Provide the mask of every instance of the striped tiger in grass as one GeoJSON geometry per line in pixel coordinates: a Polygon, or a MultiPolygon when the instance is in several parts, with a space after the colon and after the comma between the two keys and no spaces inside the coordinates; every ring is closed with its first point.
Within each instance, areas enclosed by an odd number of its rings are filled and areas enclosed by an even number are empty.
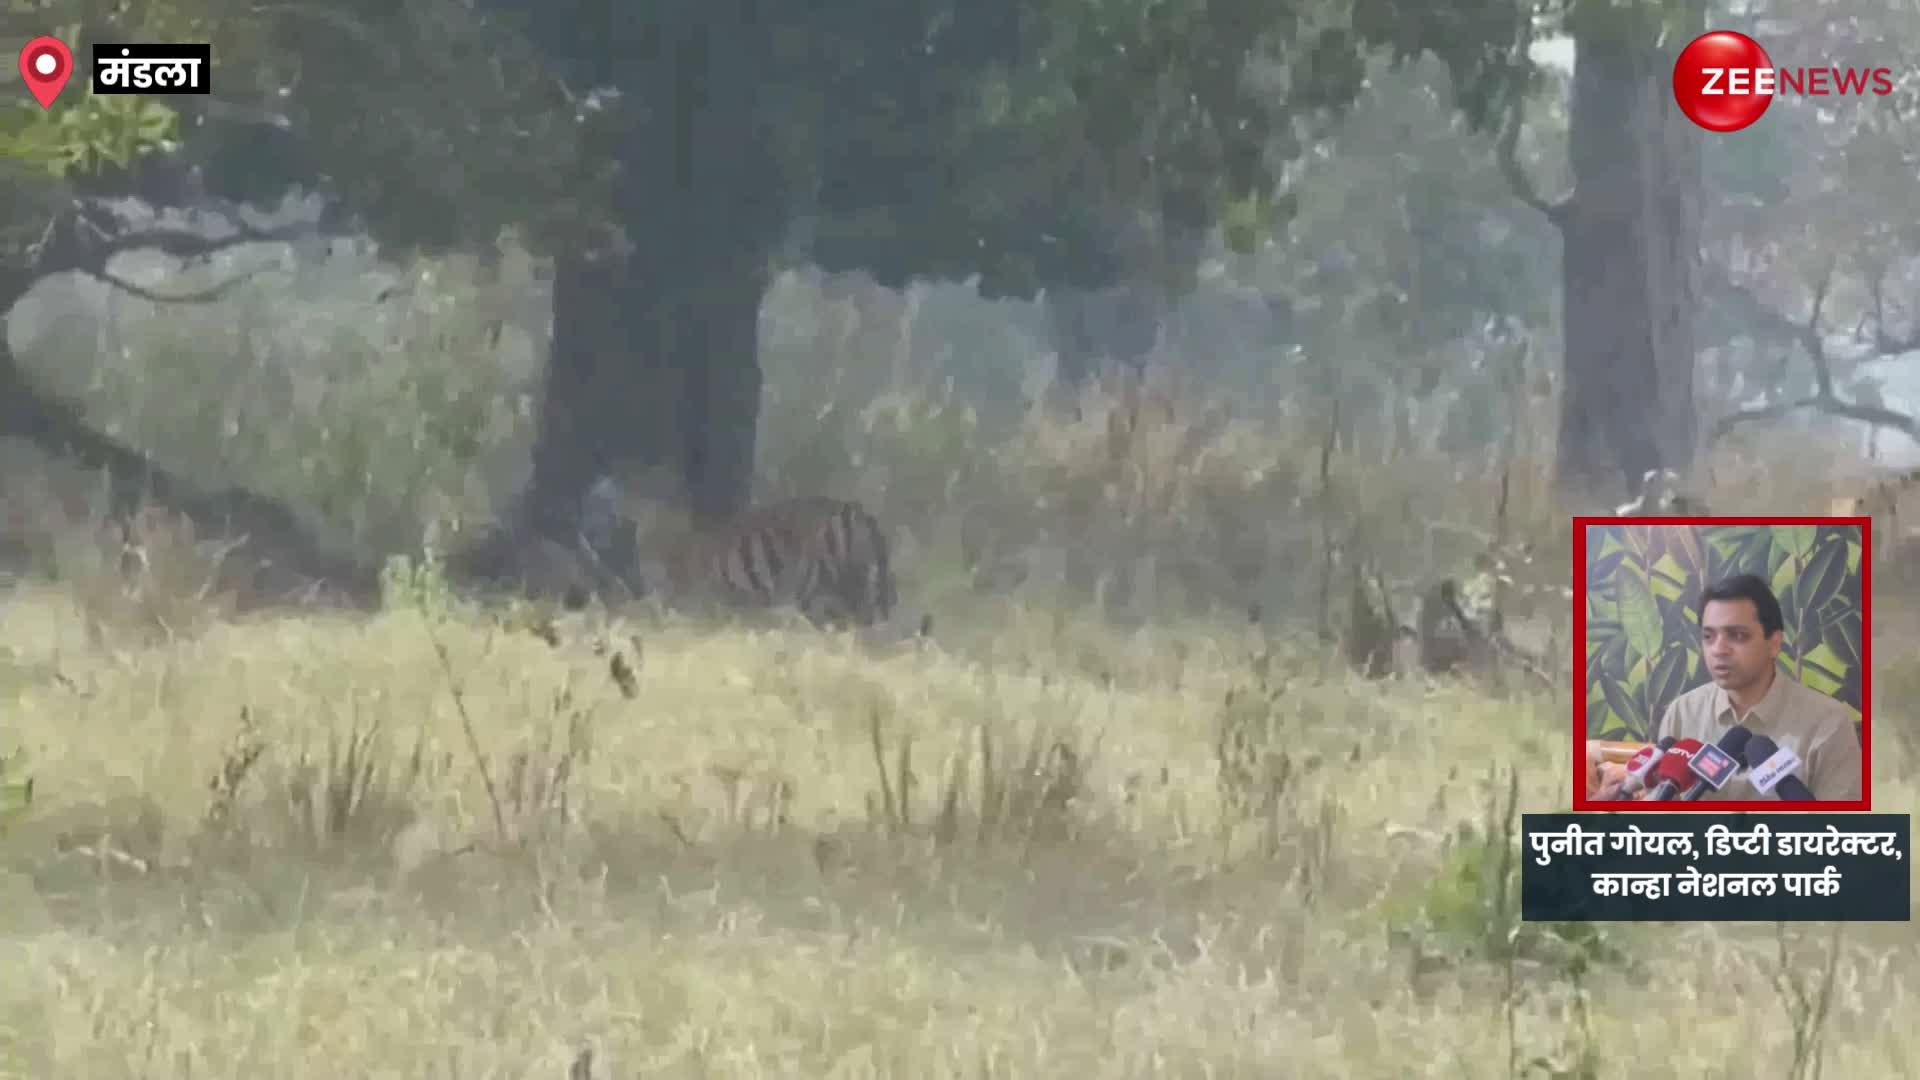
{"type": "Polygon", "coordinates": [[[591,497],[620,504],[617,515],[633,537],[632,567],[644,589],[675,608],[796,608],[817,626],[873,625],[891,617],[897,601],[889,541],[878,520],[858,502],[817,496],[793,498],[755,507],[716,527],[696,528],[663,492],[667,485],[658,472],[649,472],[630,485],[604,477],[591,497]]]}

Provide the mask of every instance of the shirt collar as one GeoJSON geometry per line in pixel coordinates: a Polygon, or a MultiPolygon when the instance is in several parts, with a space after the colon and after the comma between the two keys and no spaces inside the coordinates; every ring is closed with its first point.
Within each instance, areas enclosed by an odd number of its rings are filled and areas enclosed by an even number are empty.
{"type": "Polygon", "coordinates": [[[1724,730],[1738,722],[1756,734],[1762,733],[1777,719],[1791,692],[1792,677],[1776,665],[1768,692],[1748,713],[1744,720],[1740,720],[1726,690],[1716,686],[1714,715],[1717,725],[1724,730]]]}

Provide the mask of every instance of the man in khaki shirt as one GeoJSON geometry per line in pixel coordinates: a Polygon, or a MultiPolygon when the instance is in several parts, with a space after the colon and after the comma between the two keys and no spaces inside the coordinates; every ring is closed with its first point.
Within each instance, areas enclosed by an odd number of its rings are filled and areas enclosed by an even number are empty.
{"type": "MultiPolygon", "coordinates": [[[[1714,745],[1736,723],[1794,753],[1801,763],[1794,772],[1819,800],[1859,800],[1863,785],[1862,755],[1851,711],[1838,701],[1798,682],[1776,663],[1783,644],[1781,606],[1764,580],[1744,573],[1711,585],[1703,593],[1700,611],[1702,649],[1712,681],[1680,695],[1668,708],[1650,740],[1670,736],[1714,745]]],[[[1708,790],[1702,801],[1779,800],[1779,793],[1761,794],[1742,770],[1717,791],[1708,790]]],[[[1598,798],[1609,798],[1619,787],[1620,775],[1604,776],[1598,798]]]]}

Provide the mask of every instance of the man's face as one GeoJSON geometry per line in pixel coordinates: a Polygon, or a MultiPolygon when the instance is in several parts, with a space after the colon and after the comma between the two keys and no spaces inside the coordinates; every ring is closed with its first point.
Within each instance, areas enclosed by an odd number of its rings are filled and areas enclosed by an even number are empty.
{"type": "Polygon", "coordinates": [[[1755,604],[1747,599],[1710,601],[1704,608],[1701,627],[1704,655],[1713,681],[1724,689],[1735,692],[1759,687],[1765,683],[1781,648],[1781,633],[1764,636],[1755,604]]]}

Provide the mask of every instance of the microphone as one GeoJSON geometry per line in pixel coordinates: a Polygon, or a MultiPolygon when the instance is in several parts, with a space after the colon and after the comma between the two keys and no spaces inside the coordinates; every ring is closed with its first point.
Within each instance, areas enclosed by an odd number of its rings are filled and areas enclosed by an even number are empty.
{"type": "Polygon", "coordinates": [[[1783,801],[1815,801],[1816,797],[1804,783],[1792,773],[1802,765],[1794,751],[1778,747],[1771,738],[1762,735],[1752,738],[1745,748],[1745,759],[1748,763],[1750,783],[1763,794],[1778,791],[1783,801]]]}
{"type": "Polygon", "coordinates": [[[1654,771],[1664,755],[1678,740],[1672,736],[1665,736],[1656,744],[1642,747],[1634,756],[1629,764],[1629,770],[1621,788],[1613,797],[1613,801],[1630,801],[1632,797],[1645,787],[1647,779],[1654,771]]]}
{"type": "Polygon", "coordinates": [[[1753,737],[1753,733],[1742,725],[1736,724],[1729,728],[1715,745],[1703,747],[1688,761],[1688,769],[1699,779],[1682,797],[1682,801],[1697,801],[1711,791],[1719,791],[1740,767],[1740,759],[1753,737]]]}
{"type": "Polygon", "coordinates": [[[1691,786],[1696,778],[1687,765],[1692,756],[1704,746],[1699,740],[1688,738],[1679,740],[1662,755],[1651,777],[1658,782],[1648,796],[1648,801],[1665,801],[1673,799],[1676,792],[1684,785],[1691,786]]]}
{"type": "Polygon", "coordinates": [[[1649,744],[1638,748],[1624,764],[1625,769],[1620,788],[1612,795],[1608,796],[1608,800],[1617,801],[1629,799],[1632,794],[1628,784],[1636,777],[1643,776],[1652,769],[1661,750],[1656,746],[1649,744]]]}

